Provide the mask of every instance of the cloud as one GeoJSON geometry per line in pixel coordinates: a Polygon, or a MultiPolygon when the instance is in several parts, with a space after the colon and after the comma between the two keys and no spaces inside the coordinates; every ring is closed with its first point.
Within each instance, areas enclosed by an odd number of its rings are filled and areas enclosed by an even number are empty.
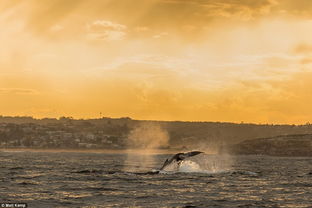
{"type": "Polygon", "coordinates": [[[1,14],[10,13],[10,20],[20,20],[24,25],[26,30],[41,36],[57,38],[61,36],[70,39],[75,39],[85,38],[80,36],[84,31],[84,25],[91,20],[97,20],[87,25],[90,27],[87,37],[92,40],[121,40],[127,37],[142,36],[143,33],[151,38],[154,34],[156,38],[162,31],[166,31],[172,35],[178,32],[177,37],[182,38],[188,38],[189,34],[187,32],[193,31],[192,36],[198,36],[204,32],[200,29],[208,26],[216,20],[227,21],[249,21],[258,20],[263,17],[268,18],[283,15],[289,15],[306,18],[311,16],[312,4],[310,0],[300,0],[296,1],[290,0],[153,0],[149,1],[143,0],[137,0],[135,6],[131,0],[126,0],[121,2],[110,0],[56,0],[49,2],[39,2],[35,0],[29,0],[29,2],[11,0],[15,3],[5,3],[9,6],[3,6],[1,14]],[[61,31],[61,34],[55,34],[56,31],[60,31],[61,28],[56,25],[66,28],[61,31]],[[115,22],[121,22],[124,24],[119,24],[115,22]],[[190,27],[185,27],[185,25],[190,25],[190,27]],[[193,28],[197,28],[195,32],[193,28]]]}
{"type": "Polygon", "coordinates": [[[169,35],[168,34],[167,32],[162,32],[162,33],[154,35],[153,38],[158,39],[169,35]]]}
{"type": "Polygon", "coordinates": [[[16,88],[0,88],[0,94],[7,94],[24,95],[35,95],[40,93],[36,90],[32,89],[16,88]]]}
{"type": "Polygon", "coordinates": [[[92,23],[92,24],[87,27],[93,31],[98,31],[100,32],[104,30],[114,30],[121,31],[126,29],[127,27],[125,25],[117,24],[119,23],[114,23],[110,21],[104,20],[97,20],[92,23]]]}
{"type": "MultiPolygon", "coordinates": [[[[265,102],[269,97],[290,104],[286,107],[290,109],[297,104],[290,100],[283,100],[278,95],[281,90],[285,93],[295,89],[286,89],[281,82],[288,82],[298,71],[311,71],[312,55],[312,21],[307,18],[312,10],[312,0],[297,0],[137,0],[135,5],[132,0],[65,0],[46,1],[30,0],[26,2],[18,0],[6,1],[6,6],[0,5],[0,27],[5,29],[0,34],[1,47],[0,54],[1,81],[0,93],[3,100],[2,105],[17,114],[14,104],[19,105],[20,109],[30,106],[36,106],[43,109],[58,106],[58,112],[70,112],[80,116],[96,115],[104,109],[116,116],[124,116],[129,113],[136,118],[223,120],[239,121],[252,116],[255,121],[266,121],[267,111],[260,109],[274,107],[276,102],[265,102]],[[33,89],[41,89],[39,95],[27,101],[24,96],[10,96],[39,94],[33,89]],[[99,85],[89,90],[88,86],[94,84],[99,85]],[[83,102],[83,107],[75,105],[79,101],[83,102]],[[10,76],[19,78],[10,80],[10,76]]],[[[306,80],[302,85],[308,89],[310,86],[306,80]]],[[[302,103],[305,94],[309,93],[306,89],[302,95],[302,103]]],[[[287,109],[282,120],[287,120],[287,109]]],[[[301,83],[301,79],[297,78],[293,82],[301,83]]]]}
{"type": "Polygon", "coordinates": [[[124,25],[105,20],[97,20],[87,25],[87,30],[88,32],[87,37],[88,39],[97,40],[107,40],[109,41],[120,40],[124,39],[126,35],[126,31],[127,27],[124,25]]]}
{"type": "Polygon", "coordinates": [[[300,44],[299,44],[293,48],[293,53],[296,55],[301,57],[301,64],[303,65],[307,65],[309,67],[312,62],[312,45],[310,44],[302,43],[300,44]]]}
{"type": "Polygon", "coordinates": [[[135,28],[135,31],[140,32],[145,32],[150,30],[151,29],[145,26],[139,26],[135,28]]]}
{"type": "Polygon", "coordinates": [[[306,44],[301,44],[297,45],[294,49],[294,52],[300,54],[312,54],[312,45],[306,44]]]}
{"type": "Polygon", "coordinates": [[[52,25],[54,26],[50,27],[50,31],[53,32],[58,32],[64,29],[64,27],[58,24],[55,25],[52,25]]]}
{"type": "Polygon", "coordinates": [[[56,0],[52,2],[46,1],[41,1],[39,2],[35,0],[31,0],[27,2],[19,1],[21,3],[18,5],[16,13],[19,13],[23,15],[24,22],[26,23],[25,26],[33,32],[37,34],[45,34],[50,31],[50,27],[65,20],[73,13],[77,11],[83,0],[65,0],[67,1],[60,0],[56,0]]]}
{"type": "Polygon", "coordinates": [[[187,5],[195,10],[197,14],[203,17],[216,18],[226,18],[237,17],[240,19],[248,20],[260,15],[268,14],[271,10],[277,3],[275,0],[252,0],[254,1],[246,0],[199,0],[188,1],[186,0],[163,0],[163,3],[172,4],[187,5]]]}

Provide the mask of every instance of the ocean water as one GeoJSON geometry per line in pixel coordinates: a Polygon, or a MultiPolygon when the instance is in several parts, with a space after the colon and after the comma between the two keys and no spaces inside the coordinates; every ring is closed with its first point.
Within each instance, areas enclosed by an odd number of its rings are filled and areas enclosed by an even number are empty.
{"type": "Polygon", "coordinates": [[[161,166],[165,159],[171,156],[166,154],[85,153],[73,152],[10,152],[0,151],[0,203],[27,203],[29,207],[176,207],[283,207],[312,207],[312,158],[300,158],[257,156],[227,156],[205,155],[197,156],[183,163],[178,171],[164,172],[157,174],[152,171],[161,166]]]}

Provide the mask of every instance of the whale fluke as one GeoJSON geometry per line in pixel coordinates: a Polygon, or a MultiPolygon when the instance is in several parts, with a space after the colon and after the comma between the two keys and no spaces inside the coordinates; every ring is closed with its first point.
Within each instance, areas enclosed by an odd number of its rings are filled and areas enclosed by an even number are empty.
{"type": "Polygon", "coordinates": [[[179,153],[175,154],[172,158],[168,159],[167,158],[163,165],[160,169],[160,170],[164,170],[168,165],[175,163],[176,163],[178,167],[182,161],[187,158],[190,157],[203,153],[204,152],[198,151],[194,151],[190,152],[184,153],[179,153]]]}

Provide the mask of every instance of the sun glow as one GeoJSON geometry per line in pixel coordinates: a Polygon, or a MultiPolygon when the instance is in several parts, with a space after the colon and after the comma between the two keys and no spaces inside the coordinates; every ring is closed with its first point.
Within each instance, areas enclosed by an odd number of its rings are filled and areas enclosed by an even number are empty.
{"type": "Polygon", "coordinates": [[[207,1],[161,0],[137,0],[135,4],[130,0],[121,1],[105,0],[72,0],[38,1],[4,0],[0,6],[0,107],[2,115],[28,115],[38,117],[48,117],[71,116],[81,118],[97,117],[100,115],[118,117],[128,116],[138,119],[219,121],[269,123],[295,123],[299,124],[309,122],[312,115],[311,104],[312,24],[311,17],[312,3],[308,0],[270,0],[240,1],[216,0],[207,1]]]}

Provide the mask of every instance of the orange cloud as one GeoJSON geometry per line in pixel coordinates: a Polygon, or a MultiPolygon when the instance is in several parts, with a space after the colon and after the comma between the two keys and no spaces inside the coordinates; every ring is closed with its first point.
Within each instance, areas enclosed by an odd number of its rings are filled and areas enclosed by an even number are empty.
{"type": "Polygon", "coordinates": [[[41,117],[52,116],[97,117],[101,111],[104,115],[117,117],[126,116],[143,119],[233,121],[272,123],[305,123],[311,114],[308,105],[311,100],[309,92],[310,87],[312,22],[308,19],[312,9],[311,0],[300,0],[295,3],[291,0],[232,0],[195,0],[191,1],[177,0],[139,0],[134,4],[132,0],[119,1],[111,0],[77,0],[35,1],[5,0],[0,6],[0,27],[4,28],[0,34],[0,94],[2,114],[19,115],[27,114],[41,117]]]}
{"type": "Polygon", "coordinates": [[[5,94],[18,94],[27,95],[38,94],[39,92],[33,89],[29,89],[15,88],[0,88],[0,93],[5,94]]]}

